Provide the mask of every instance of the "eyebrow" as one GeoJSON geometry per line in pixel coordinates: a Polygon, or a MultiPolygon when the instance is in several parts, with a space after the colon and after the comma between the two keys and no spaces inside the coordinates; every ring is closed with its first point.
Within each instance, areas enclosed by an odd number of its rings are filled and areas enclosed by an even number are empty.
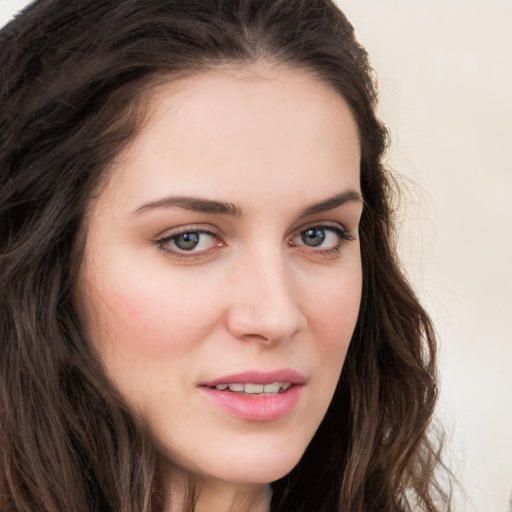
{"type": "MultiPolygon", "coordinates": [[[[230,215],[238,217],[242,216],[242,211],[241,207],[232,203],[217,201],[205,198],[190,196],[168,196],[158,200],[145,203],[133,213],[137,215],[145,211],[154,209],[171,207],[176,206],[183,209],[193,211],[212,214],[230,215]]],[[[311,204],[299,213],[298,218],[315,214],[334,209],[348,202],[362,202],[362,198],[361,193],[355,190],[350,189],[321,201],[311,204]]]]}
{"type": "Polygon", "coordinates": [[[343,205],[344,204],[350,202],[363,202],[361,193],[353,189],[349,189],[341,193],[326,199],[313,204],[307,207],[299,214],[299,218],[331,210],[343,205]]]}
{"type": "Polygon", "coordinates": [[[205,213],[238,216],[242,216],[242,211],[240,207],[232,203],[223,202],[191,196],[169,196],[158,200],[146,203],[137,209],[134,213],[137,214],[141,213],[149,209],[166,208],[176,206],[187,210],[205,213]]]}

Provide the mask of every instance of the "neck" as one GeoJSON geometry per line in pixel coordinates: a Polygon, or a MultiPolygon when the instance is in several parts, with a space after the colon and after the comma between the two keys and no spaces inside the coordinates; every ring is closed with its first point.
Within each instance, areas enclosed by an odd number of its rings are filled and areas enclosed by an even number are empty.
{"type": "Polygon", "coordinates": [[[164,511],[169,512],[210,512],[270,512],[270,503],[272,492],[270,484],[243,484],[207,479],[195,480],[186,479],[187,481],[178,482],[173,478],[169,501],[164,511]]]}

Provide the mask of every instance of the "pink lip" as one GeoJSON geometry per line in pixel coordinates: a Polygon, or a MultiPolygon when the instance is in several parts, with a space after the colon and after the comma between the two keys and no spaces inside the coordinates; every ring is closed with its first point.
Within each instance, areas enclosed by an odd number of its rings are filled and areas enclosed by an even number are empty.
{"type": "Polygon", "coordinates": [[[290,413],[295,407],[298,402],[306,380],[303,375],[293,370],[286,369],[271,372],[251,371],[221,377],[207,382],[199,387],[201,393],[226,412],[244,420],[257,422],[274,421],[290,413]],[[241,383],[268,384],[274,382],[291,382],[292,386],[284,392],[279,394],[259,395],[239,394],[234,392],[212,389],[218,384],[241,383]]]}
{"type": "Polygon", "coordinates": [[[289,382],[293,384],[302,385],[305,383],[305,377],[300,373],[294,370],[288,369],[282,369],[270,372],[258,371],[248,371],[224,376],[202,383],[203,386],[214,387],[220,384],[238,383],[269,384],[275,382],[289,382]]]}

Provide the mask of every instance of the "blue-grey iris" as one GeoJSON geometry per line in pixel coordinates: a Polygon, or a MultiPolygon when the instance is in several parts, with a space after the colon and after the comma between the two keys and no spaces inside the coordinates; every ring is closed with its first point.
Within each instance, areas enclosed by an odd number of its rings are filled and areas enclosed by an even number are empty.
{"type": "Polygon", "coordinates": [[[175,237],[174,242],[177,247],[182,250],[192,250],[198,245],[199,241],[199,233],[195,232],[191,232],[189,233],[183,233],[175,237]]]}
{"type": "Polygon", "coordinates": [[[311,228],[304,230],[301,234],[301,239],[306,245],[315,247],[320,245],[324,242],[325,238],[325,230],[318,228],[311,228]]]}

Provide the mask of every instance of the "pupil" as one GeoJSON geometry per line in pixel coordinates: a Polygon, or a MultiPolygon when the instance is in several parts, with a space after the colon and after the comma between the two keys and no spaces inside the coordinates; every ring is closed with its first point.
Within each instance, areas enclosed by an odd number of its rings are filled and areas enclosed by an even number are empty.
{"type": "Polygon", "coordinates": [[[177,247],[183,250],[190,250],[194,248],[198,245],[199,241],[199,234],[191,232],[192,233],[185,233],[181,234],[175,239],[175,243],[177,247]]]}
{"type": "Polygon", "coordinates": [[[318,246],[322,244],[325,238],[325,234],[324,230],[316,228],[311,228],[302,232],[301,236],[302,240],[306,245],[313,246],[318,246]]]}

